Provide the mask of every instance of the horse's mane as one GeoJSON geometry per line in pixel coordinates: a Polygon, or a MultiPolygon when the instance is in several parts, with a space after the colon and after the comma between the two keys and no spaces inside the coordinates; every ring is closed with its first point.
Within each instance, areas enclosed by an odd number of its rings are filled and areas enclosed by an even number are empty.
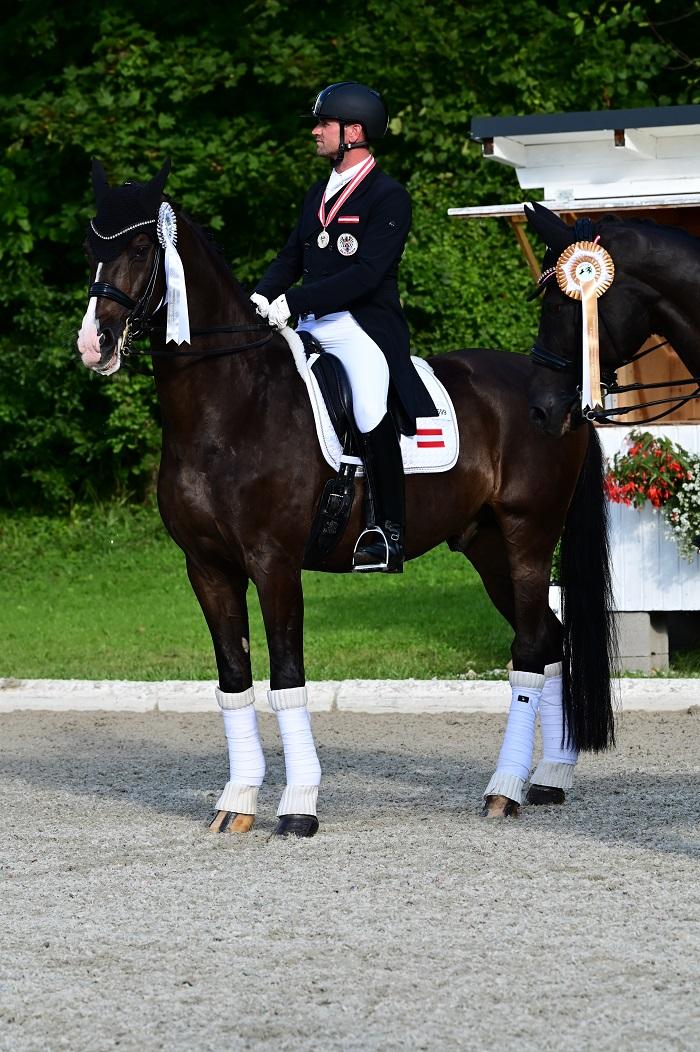
{"type": "Polygon", "coordinates": [[[212,260],[218,268],[223,269],[230,279],[236,291],[244,303],[248,303],[249,294],[237,279],[227,259],[225,250],[216,240],[212,231],[198,222],[186,211],[179,209],[179,213],[186,221],[198,238],[212,260]]]}
{"type": "Polygon", "coordinates": [[[649,230],[650,233],[659,232],[679,240],[690,241],[697,248],[698,237],[679,227],[665,225],[657,220],[649,218],[626,217],[613,214],[608,214],[601,217],[596,223],[596,227],[604,231],[606,227],[624,226],[649,230]]]}

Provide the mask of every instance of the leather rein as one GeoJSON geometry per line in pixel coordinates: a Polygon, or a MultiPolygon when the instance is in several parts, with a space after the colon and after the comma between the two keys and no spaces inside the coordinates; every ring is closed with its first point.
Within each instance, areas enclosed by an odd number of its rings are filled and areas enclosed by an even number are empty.
{"type": "Polygon", "coordinates": [[[157,244],[150,275],[143,292],[137,301],[120,289],[107,282],[94,282],[89,287],[87,296],[109,299],[129,309],[130,313],[125,321],[121,352],[124,357],[144,356],[149,357],[211,357],[233,354],[260,347],[268,343],[276,333],[266,324],[229,325],[191,329],[191,337],[198,337],[229,333],[245,333],[266,332],[261,338],[232,346],[198,351],[194,350],[137,350],[133,348],[132,341],[146,338],[165,329],[165,325],[153,320],[164,305],[162,301],[153,311],[149,310],[163,255],[162,247],[157,244]]]}

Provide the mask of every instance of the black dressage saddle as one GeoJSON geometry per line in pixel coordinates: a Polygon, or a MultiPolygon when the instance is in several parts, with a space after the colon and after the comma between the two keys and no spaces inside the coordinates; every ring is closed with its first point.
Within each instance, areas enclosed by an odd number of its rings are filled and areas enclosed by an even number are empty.
{"type": "Polygon", "coordinates": [[[354,418],[352,393],[348,377],[342,362],[335,355],[326,351],[317,339],[310,333],[302,330],[297,334],[301,338],[308,361],[313,355],[319,355],[310,368],[317,381],[321,395],[328,410],[331,422],[345,454],[360,456],[360,447],[354,418]]]}
{"type": "MultiPolygon", "coordinates": [[[[321,343],[310,333],[303,330],[296,334],[301,338],[308,361],[314,354],[319,356],[310,368],[318,383],[319,389],[329,413],[330,419],[345,454],[362,457],[362,451],[354,417],[352,392],[345,368],[339,358],[324,349],[321,343]]],[[[412,434],[398,400],[394,396],[391,384],[387,408],[399,434],[412,434]]]]}

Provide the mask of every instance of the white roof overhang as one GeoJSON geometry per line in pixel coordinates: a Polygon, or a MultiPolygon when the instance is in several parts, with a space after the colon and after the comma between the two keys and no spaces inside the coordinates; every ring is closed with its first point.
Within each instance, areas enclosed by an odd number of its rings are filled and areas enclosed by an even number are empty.
{"type": "MultiPolygon", "coordinates": [[[[635,197],[562,199],[558,198],[541,200],[540,204],[561,215],[575,215],[584,213],[633,211],[700,207],[700,191],[696,193],[670,195],[666,194],[635,197]]],[[[448,209],[448,216],[456,218],[509,218],[515,222],[524,221],[524,202],[517,202],[508,204],[484,206],[456,207],[448,209]]]]}
{"type": "Polygon", "coordinates": [[[514,167],[522,189],[543,188],[547,200],[564,200],[667,196],[700,193],[700,105],[632,110],[607,111],[508,118],[477,118],[472,121],[471,137],[481,142],[484,157],[514,167]]]}

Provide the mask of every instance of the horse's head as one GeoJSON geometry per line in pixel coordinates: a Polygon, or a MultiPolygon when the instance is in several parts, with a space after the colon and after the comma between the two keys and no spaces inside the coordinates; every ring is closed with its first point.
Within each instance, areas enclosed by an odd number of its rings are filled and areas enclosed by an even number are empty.
{"type": "Polygon", "coordinates": [[[560,289],[554,272],[562,251],[579,240],[598,240],[612,258],[615,268],[615,276],[611,286],[598,301],[600,361],[602,376],[611,375],[637,352],[652,332],[648,287],[633,274],[646,252],[644,236],[630,224],[607,219],[595,224],[588,220],[579,220],[575,226],[569,226],[554,213],[535,203],[532,210],[525,208],[528,221],[548,246],[543,261],[537,292],[544,290],[539,328],[532,354],[535,366],[529,396],[531,418],[549,434],[562,434],[581,423],[583,418],[578,404],[582,364],[582,311],[580,301],[569,297],[560,289]]]}
{"type": "Polygon", "coordinates": [[[144,184],[129,182],[121,186],[110,187],[104,170],[98,161],[93,161],[92,175],[97,211],[89,226],[85,246],[91,269],[90,300],[76,342],[85,366],[105,375],[115,372],[120,367],[122,347],[129,336],[128,322],[145,316],[151,299],[163,291],[155,286],[163,281],[159,269],[160,252],[157,235],[158,214],[170,166],[169,160],[152,180],[144,184]]]}

